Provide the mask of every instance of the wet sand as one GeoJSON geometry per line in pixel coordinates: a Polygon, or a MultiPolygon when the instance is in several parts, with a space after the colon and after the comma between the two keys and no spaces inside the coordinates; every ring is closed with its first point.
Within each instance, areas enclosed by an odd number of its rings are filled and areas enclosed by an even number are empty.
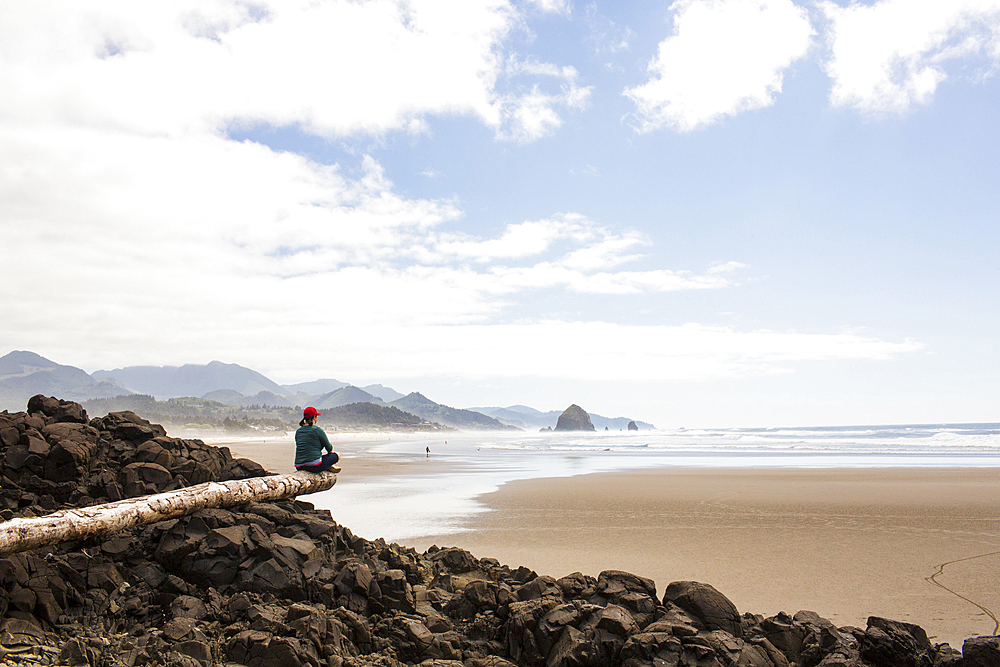
{"type": "MultiPolygon", "coordinates": [[[[405,439],[414,437],[407,434],[359,433],[327,433],[335,449],[345,461],[349,461],[349,474],[344,481],[355,481],[360,477],[372,477],[406,473],[416,464],[408,462],[390,461],[367,456],[366,449],[388,442],[392,439],[405,439]]],[[[271,472],[284,474],[295,472],[294,464],[295,446],[292,433],[267,438],[253,439],[223,439],[205,440],[211,444],[220,447],[228,447],[235,458],[247,458],[258,463],[271,472]]]]}
{"type": "MultiPolygon", "coordinates": [[[[654,580],[660,593],[671,580],[695,580],[713,584],[742,610],[766,615],[810,609],[838,624],[864,627],[869,614],[920,624],[934,640],[960,647],[965,637],[996,632],[1000,600],[1000,470],[976,468],[918,469],[678,469],[674,468],[515,481],[479,498],[491,510],[468,517],[467,531],[399,540],[422,551],[431,545],[463,547],[479,557],[493,557],[512,566],[524,565],[555,578],[577,571],[595,576],[605,569],[627,570],[654,580]]],[[[346,460],[339,484],[361,485],[391,476],[443,478],[458,469],[444,459],[387,460],[366,455],[367,449],[388,439],[384,434],[339,435],[334,445],[346,460]]],[[[271,441],[223,443],[237,456],[249,457],[274,472],[292,472],[293,446],[288,438],[271,441]]]]}
{"type": "Polygon", "coordinates": [[[513,482],[481,498],[493,511],[472,517],[471,532],[406,540],[421,551],[432,544],[461,546],[480,557],[488,556],[558,577],[578,570],[594,576],[604,569],[621,569],[654,579],[660,592],[673,580],[696,580],[712,584],[743,610],[766,615],[810,609],[838,624],[864,627],[870,614],[921,624],[935,643],[945,641],[957,647],[969,636],[995,633],[1000,594],[1000,471],[992,469],[875,469],[826,470],[752,469],[662,469],[513,482]]]}

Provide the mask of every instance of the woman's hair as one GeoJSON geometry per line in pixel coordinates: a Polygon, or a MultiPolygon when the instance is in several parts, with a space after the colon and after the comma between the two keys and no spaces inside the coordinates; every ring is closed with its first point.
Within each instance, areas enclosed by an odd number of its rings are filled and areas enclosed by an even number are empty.
{"type": "Polygon", "coordinates": [[[307,425],[307,422],[305,418],[304,417],[301,421],[300,419],[299,426],[301,427],[307,425]]]}
{"type": "Polygon", "coordinates": [[[310,417],[312,418],[307,417],[303,417],[303,419],[299,421],[299,426],[313,425],[317,419],[318,415],[310,417]]]}

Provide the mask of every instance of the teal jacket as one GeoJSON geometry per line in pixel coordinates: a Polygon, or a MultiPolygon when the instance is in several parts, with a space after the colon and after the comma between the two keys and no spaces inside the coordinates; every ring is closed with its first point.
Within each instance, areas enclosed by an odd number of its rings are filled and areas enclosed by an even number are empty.
{"type": "Polygon", "coordinates": [[[296,451],[294,465],[300,465],[321,459],[324,451],[333,452],[333,447],[324,431],[319,426],[313,425],[300,426],[295,433],[296,451]]]}

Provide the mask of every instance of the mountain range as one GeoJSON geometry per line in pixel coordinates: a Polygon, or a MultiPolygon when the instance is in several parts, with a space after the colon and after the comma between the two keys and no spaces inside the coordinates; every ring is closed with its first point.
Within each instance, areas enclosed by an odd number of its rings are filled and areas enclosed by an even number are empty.
{"type": "Polygon", "coordinates": [[[14,351],[0,358],[0,408],[23,410],[28,399],[35,394],[57,395],[63,399],[79,401],[94,398],[105,398],[129,392],[123,385],[112,379],[96,378],[75,367],[58,364],[35,353],[27,351],[14,351]]]}
{"type": "MultiPolygon", "coordinates": [[[[146,394],[161,400],[182,397],[202,398],[234,406],[262,405],[296,407],[311,405],[322,411],[356,403],[371,403],[391,406],[431,421],[462,429],[534,429],[554,426],[560,413],[556,411],[543,412],[523,405],[461,409],[439,404],[416,391],[406,395],[379,384],[372,384],[361,387],[330,378],[288,385],[280,385],[259,372],[239,365],[214,361],[207,364],[186,364],[182,366],[132,366],[88,373],[80,368],[59,364],[30,351],[13,351],[0,358],[0,410],[23,411],[29,397],[39,393],[77,401],[133,394],[146,394]]],[[[630,418],[608,418],[590,413],[596,429],[625,429],[630,418]]],[[[653,425],[635,420],[640,429],[653,429],[653,425]]]]}
{"type": "MultiPolygon", "coordinates": [[[[492,417],[505,424],[527,430],[550,427],[556,424],[561,411],[553,411],[543,412],[525,405],[513,405],[505,408],[499,407],[474,407],[468,409],[492,417]]],[[[645,422],[624,417],[609,418],[590,412],[589,416],[597,431],[610,430],[626,430],[630,421],[634,421],[638,429],[655,429],[654,425],[645,422]]]]}

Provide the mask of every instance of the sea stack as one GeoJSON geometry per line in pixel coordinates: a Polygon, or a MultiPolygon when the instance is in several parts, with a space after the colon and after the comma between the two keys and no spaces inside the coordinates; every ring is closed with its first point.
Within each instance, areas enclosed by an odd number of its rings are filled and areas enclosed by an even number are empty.
{"type": "Polygon", "coordinates": [[[588,413],[576,404],[572,404],[559,416],[555,430],[558,431],[596,431],[588,413]]]}
{"type": "Polygon", "coordinates": [[[627,426],[627,430],[632,431],[639,431],[638,427],[634,421],[630,421],[627,426]]]}

